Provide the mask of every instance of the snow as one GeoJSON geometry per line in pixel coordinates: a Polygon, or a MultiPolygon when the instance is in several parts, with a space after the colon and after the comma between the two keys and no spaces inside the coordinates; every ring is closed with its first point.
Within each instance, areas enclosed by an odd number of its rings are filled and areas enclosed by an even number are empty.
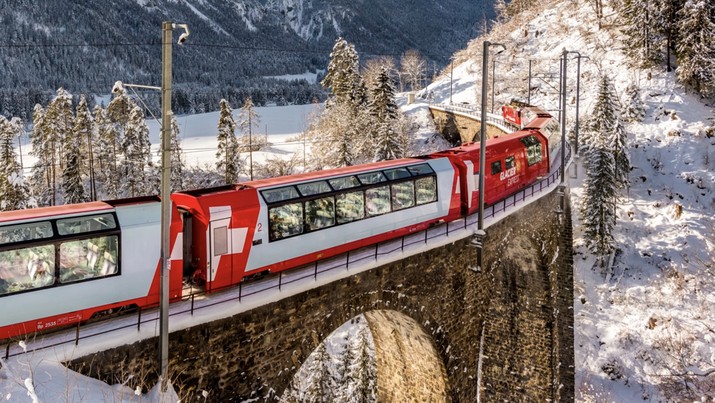
{"type": "Polygon", "coordinates": [[[288,81],[301,80],[305,80],[314,85],[317,81],[317,77],[319,73],[324,73],[324,71],[318,70],[316,73],[307,72],[300,74],[290,74],[275,76],[264,76],[264,78],[269,78],[288,81]]]}
{"type": "MultiPolygon", "coordinates": [[[[577,51],[590,58],[581,63],[581,118],[593,107],[599,71],[608,72],[622,98],[629,83],[638,84],[647,107],[645,122],[627,125],[632,164],[631,187],[619,205],[615,237],[619,251],[610,259],[610,269],[603,271],[587,251],[579,225],[578,207],[583,191],[584,167],[570,168],[570,180],[574,227],[574,287],[576,398],[578,402],[683,401],[685,397],[674,394],[688,372],[702,375],[715,368],[715,245],[713,212],[715,205],[715,140],[702,135],[712,116],[712,109],[677,83],[673,73],[665,73],[661,67],[641,71],[630,66],[620,50],[624,45],[609,29],[598,30],[590,5],[567,2],[551,4],[548,10],[521,18],[514,24],[497,28],[489,40],[507,44],[507,51],[497,57],[496,107],[514,97],[526,100],[528,59],[533,59],[533,74],[555,73],[558,78],[558,58],[564,48],[577,51]],[[676,205],[683,206],[680,218],[675,215],[676,205]]],[[[96,401],[153,399],[158,396],[139,396],[121,386],[109,386],[69,371],[58,363],[72,353],[78,356],[137,338],[136,330],[110,340],[102,339],[51,352],[22,354],[3,362],[0,371],[0,395],[8,401],[32,401],[32,392],[40,398],[78,392],[84,401],[96,401]]],[[[418,94],[443,103],[451,102],[478,104],[481,87],[481,38],[457,56],[452,81],[448,72],[418,94]]],[[[257,108],[275,154],[303,151],[301,143],[288,141],[306,129],[309,118],[319,105],[257,108]]],[[[215,136],[218,112],[199,115],[178,117],[184,150],[190,164],[211,162],[215,151],[215,136]]],[[[399,105],[420,124],[414,154],[421,154],[447,146],[434,132],[425,102],[405,106],[404,97],[399,105]]],[[[556,79],[545,78],[532,80],[531,103],[552,110],[556,108],[556,79]]],[[[570,58],[568,76],[569,101],[568,117],[573,120],[576,82],[575,60],[570,58]]],[[[413,246],[418,252],[472,233],[450,229],[450,236],[434,244],[413,246]]],[[[297,284],[296,291],[338,278],[327,275],[320,280],[297,284]]],[[[200,322],[195,318],[172,320],[172,328],[180,328],[200,322]]],[[[702,391],[688,401],[712,401],[714,396],[702,391]]],[[[149,121],[153,145],[158,143],[158,123],[149,121]]],[[[207,308],[206,320],[223,316],[220,312],[207,308]]],[[[22,148],[25,167],[32,163],[27,147],[22,148]]],[[[613,18],[614,11],[606,8],[605,19],[613,18]]],[[[404,255],[394,252],[388,259],[401,259],[404,255]]],[[[709,379],[702,376],[689,380],[697,382],[709,379]]],[[[149,333],[157,331],[146,325],[149,333]]]]}

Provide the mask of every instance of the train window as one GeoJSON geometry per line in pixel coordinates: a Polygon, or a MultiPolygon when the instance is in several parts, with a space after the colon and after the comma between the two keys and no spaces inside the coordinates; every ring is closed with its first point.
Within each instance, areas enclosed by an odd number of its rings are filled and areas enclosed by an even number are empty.
{"type": "Polygon", "coordinates": [[[505,159],[505,169],[507,170],[513,168],[515,165],[515,158],[514,156],[510,156],[505,159]]]}
{"type": "Polygon", "coordinates": [[[527,156],[527,162],[529,166],[533,165],[543,160],[543,154],[542,145],[540,141],[534,136],[529,136],[521,139],[522,143],[526,146],[527,156]]]}
{"type": "Polygon", "coordinates": [[[42,222],[37,222],[0,227],[0,244],[6,244],[24,241],[29,241],[38,239],[49,238],[53,236],[53,230],[50,222],[46,221],[40,221],[42,222]]]}
{"type": "Polygon", "coordinates": [[[331,196],[329,197],[312,200],[305,202],[305,217],[307,226],[309,231],[317,230],[323,228],[335,225],[335,199],[331,196]]]}
{"type": "Polygon", "coordinates": [[[118,264],[118,236],[112,235],[79,240],[74,240],[61,243],[59,259],[60,267],[60,283],[69,283],[82,280],[107,276],[118,273],[119,269],[118,264]]]}
{"type": "Polygon", "coordinates": [[[356,191],[354,192],[344,193],[336,195],[336,213],[337,223],[341,224],[361,219],[363,219],[365,215],[364,203],[364,195],[362,191],[356,191]]]}
{"type": "Polygon", "coordinates": [[[330,184],[335,190],[339,190],[351,188],[355,187],[360,186],[360,181],[354,176],[349,176],[347,177],[338,178],[327,180],[330,184]]]}
{"type": "Polygon", "coordinates": [[[365,190],[365,196],[368,216],[374,216],[384,214],[390,212],[391,207],[390,204],[390,193],[389,186],[382,186],[365,190]]]}
{"type": "Polygon", "coordinates": [[[54,245],[43,245],[4,251],[0,252],[0,295],[9,294],[21,291],[49,286],[54,284],[55,278],[55,250],[54,245]]]}
{"type": "Polygon", "coordinates": [[[304,196],[309,196],[324,193],[330,192],[332,190],[326,181],[317,181],[319,182],[306,183],[297,185],[299,192],[304,196]]]}
{"type": "Polygon", "coordinates": [[[261,193],[267,203],[271,203],[283,201],[293,199],[299,197],[298,191],[292,186],[283,187],[267,190],[262,191],[261,193]]]}
{"type": "Polygon", "coordinates": [[[491,170],[492,176],[501,172],[501,161],[495,161],[491,163],[491,170]]]}
{"type": "Polygon", "coordinates": [[[299,202],[297,203],[292,203],[276,207],[269,209],[269,236],[270,240],[277,240],[302,233],[304,228],[303,223],[303,204],[299,202]]]}
{"type": "Polygon", "coordinates": [[[387,181],[382,172],[370,172],[372,173],[361,174],[357,176],[361,183],[366,185],[370,184],[374,184],[387,181]]]}
{"type": "Polygon", "coordinates": [[[407,168],[399,168],[395,169],[385,170],[384,172],[388,180],[396,180],[405,178],[409,178],[411,176],[407,168]]]}
{"type": "Polygon", "coordinates": [[[115,229],[117,227],[114,218],[111,214],[102,214],[93,216],[75,217],[67,219],[62,219],[57,221],[57,227],[59,235],[68,235],[77,234],[101,230],[115,229]]]}
{"type": "Polygon", "coordinates": [[[228,253],[228,232],[226,226],[219,227],[215,227],[213,230],[213,256],[220,256],[228,253]]]}
{"type": "Polygon", "coordinates": [[[419,205],[429,203],[437,200],[437,196],[436,181],[434,177],[425,177],[416,179],[415,183],[416,191],[416,204],[419,205]]]}
{"type": "Polygon", "coordinates": [[[408,181],[394,184],[391,187],[392,209],[394,211],[406,208],[413,207],[415,204],[414,181],[408,181]]]}
{"type": "Polygon", "coordinates": [[[412,175],[417,176],[434,173],[434,172],[431,167],[427,164],[422,164],[418,165],[407,167],[407,168],[410,172],[412,175]]]}

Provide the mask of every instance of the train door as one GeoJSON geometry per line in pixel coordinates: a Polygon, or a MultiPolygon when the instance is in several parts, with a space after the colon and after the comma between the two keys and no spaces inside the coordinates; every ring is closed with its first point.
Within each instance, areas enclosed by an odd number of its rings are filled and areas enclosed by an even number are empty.
{"type": "MultiPolygon", "coordinates": [[[[232,250],[231,239],[229,232],[229,228],[230,218],[226,218],[215,220],[210,222],[210,235],[209,261],[208,286],[209,290],[214,288],[214,282],[217,281],[217,271],[221,260],[221,256],[230,254],[232,250]]],[[[224,259],[224,267],[222,267],[222,273],[226,273],[226,275],[230,277],[232,273],[232,259],[224,259]]],[[[217,286],[225,286],[229,284],[231,278],[225,279],[219,279],[217,286]]]]}

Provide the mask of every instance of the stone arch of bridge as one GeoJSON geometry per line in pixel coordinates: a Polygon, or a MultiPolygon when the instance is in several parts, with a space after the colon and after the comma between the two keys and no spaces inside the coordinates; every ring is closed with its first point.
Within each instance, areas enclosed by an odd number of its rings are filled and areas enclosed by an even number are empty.
{"type": "MultiPolygon", "coordinates": [[[[344,362],[346,351],[360,345],[363,331],[370,332],[369,341],[370,361],[367,365],[360,357],[360,349],[352,352],[352,358],[357,362],[351,362],[349,366],[371,367],[367,372],[373,374],[372,379],[363,379],[356,383],[370,384],[374,387],[372,394],[378,402],[413,401],[445,402],[450,401],[447,371],[433,339],[415,319],[403,313],[390,309],[377,309],[364,312],[341,325],[318,344],[315,350],[311,352],[295,374],[293,379],[279,401],[290,402],[317,398],[310,393],[321,395],[317,399],[325,399],[325,391],[320,392],[326,382],[325,377],[333,378],[328,383],[344,389],[356,384],[355,380],[344,379],[340,369],[335,367],[338,361],[342,365],[349,365],[344,362]],[[323,361],[321,365],[315,362],[323,361]]],[[[342,371],[365,376],[366,370],[350,371],[342,367],[342,371]]],[[[335,390],[333,398],[345,397],[346,390],[340,391],[335,390]]]]}
{"type": "Polygon", "coordinates": [[[377,369],[377,402],[417,401],[430,402],[449,402],[449,387],[446,369],[432,338],[419,323],[409,316],[393,310],[375,310],[364,313],[374,340],[377,369]]]}

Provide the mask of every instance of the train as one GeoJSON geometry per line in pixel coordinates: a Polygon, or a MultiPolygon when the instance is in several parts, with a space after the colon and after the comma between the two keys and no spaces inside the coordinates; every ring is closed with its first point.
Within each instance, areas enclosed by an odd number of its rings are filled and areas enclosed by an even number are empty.
{"type": "MultiPolygon", "coordinates": [[[[255,276],[287,270],[458,219],[478,212],[480,143],[467,143],[457,147],[418,157],[399,159],[175,193],[171,195],[169,298],[173,303],[185,297],[184,285],[190,282],[207,294],[234,286],[255,276]]],[[[117,311],[157,306],[160,294],[160,199],[155,196],[0,212],[0,340],[19,338],[69,325],[83,323],[94,317],[117,311]]],[[[550,157],[548,129],[552,119],[545,112],[519,131],[487,140],[485,168],[485,204],[492,204],[536,182],[548,174],[550,157]]]]}

